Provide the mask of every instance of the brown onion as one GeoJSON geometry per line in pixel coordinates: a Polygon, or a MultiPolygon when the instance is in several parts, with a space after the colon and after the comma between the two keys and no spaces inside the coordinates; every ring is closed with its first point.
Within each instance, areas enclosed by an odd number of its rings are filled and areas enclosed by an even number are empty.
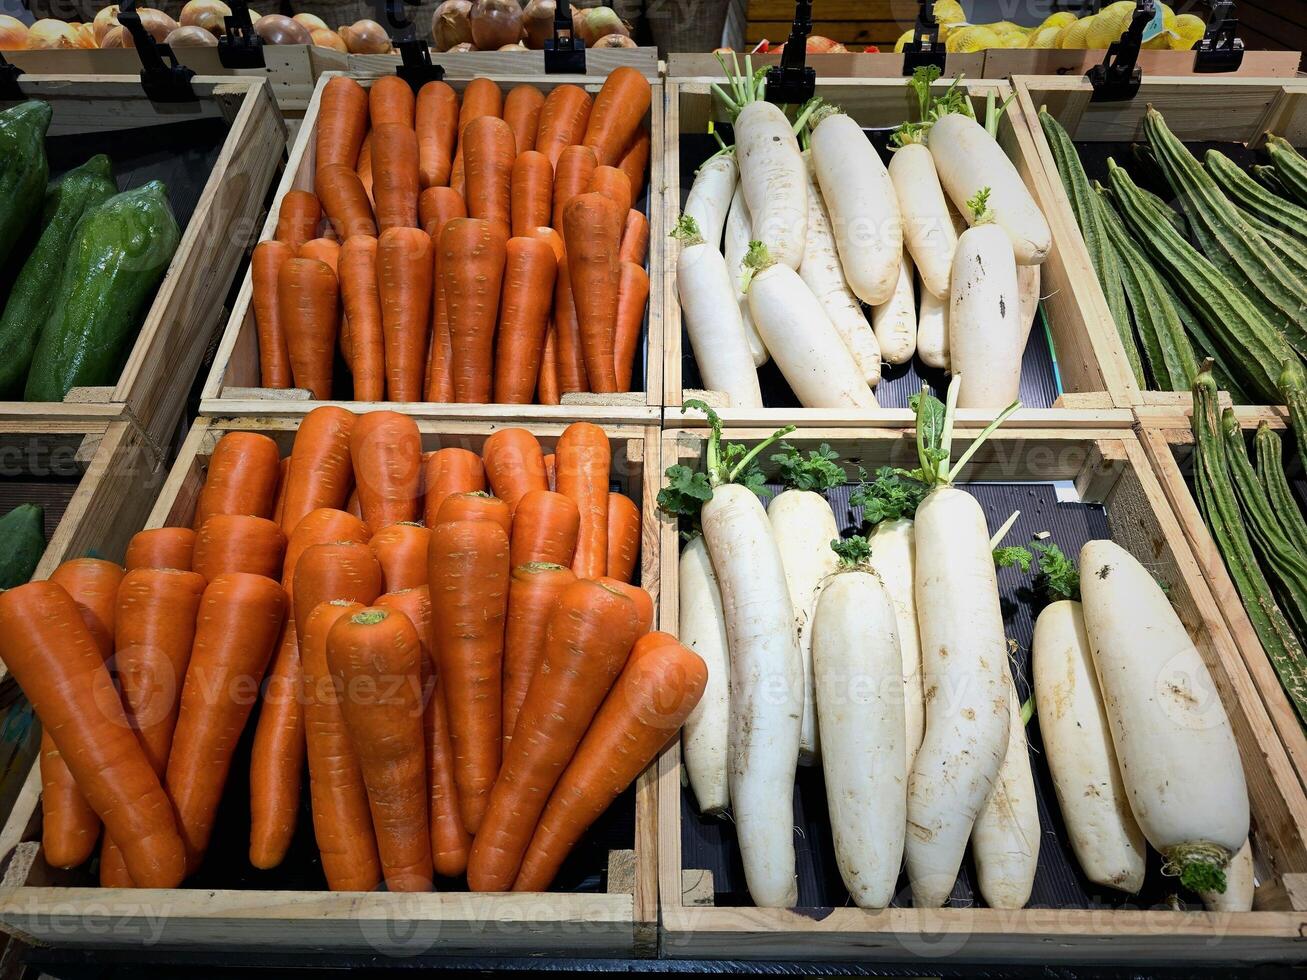
{"type": "Polygon", "coordinates": [[[99,47],[103,49],[118,49],[126,47],[134,47],[126,30],[120,24],[109,28],[101,39],[99,47]]]}
{"type": "Polygon", "coordinates": [[[375,21],[363,18],[351,25],[340,28],[339,32],[350,54],[384,54],[392,50],[389,36],[385,29],[375,21]]]}
{"type": "Polygon", "coordinates": [[[307,45],[311,43],[311,37],[308,29],[291,18],[281,14],[270,14],[262,17],[254,24],[254,30],[265,43],[275,45],[307,45]]]}
{"type": "Polygon", "coordinates": [[[628,36],[617,34],[610,34],[598,39],[592,46],[594,48],[635,48],[639,45],[628,36]]]}
{"type": "Polygon", "coordinates": [[[470,0],[444,0],[435,9],[433,13],[431,34],[432,42],[437,49],[443,51],[448,50],[461,43],[471,43],[472,36],[469,18],[472,4],[470,0]]]}
{"type": "Polygon", "coordinates": [[[202,28],[215,35],[225,33],[225,18],[231,14],[231,8],[222,0],[188,0],[180,13],[180,24],[184,27],[192,26],[202,28]]]}
{"type": "Polygon", "coordinates": [[[118,17],[119,7],[116,3],[102,8],[95,15],[92,24],[97,43],[103,46],[103,38],[111,28],[119,24],[118,17]]]}
{"type": "Polygon", "coordinates": [[[313,14],[305,13],[300,13],[295,15],[291,18],[311,32],[320,29],[330,29],[326,22],[321,18],[313,14]]]}
{"type": "Polygon", "coordinates": [[[180,26],[176,20],[161,10],[146,7],[137,9],[142,25],[155,42],[163,42],[169,34],[180,26]]]}
{"type": "Polygon", "coordinates": [[[553,24],[556,12],[556,0],[529,0],[523,10],[523,21],[527,47],[534,49],[543,49],[546,40],[551,39],[553,35],[553,24]]]}
{"type": "Polygon", "coordinates": [[[523,51],[527,50],[526,46],[519,42],[516,43],[504,45],[497,49],[500,51],[523,51]]]}
{"type": "Polygon", "coordinates": [[[312,44],[316,47],[327,48],[343,53],[348,53],[348,49],[343,39],[337,32],[327,29],[315,29],[310,31],[312,44]]]}
{"type": "Polygon", "coordinates": [[[217,45],[217,38],[212,32],[201,27],[192,25],[180,27],[169,34],[165,41],[171,46],[178,47],[212,47],[217,45]]]}
{"type": "Polygon", "coordinates": [[[26,48],[31,49],[70,49],[78,46],[75,29],[69,24],[60,20],[47,18],[37,21],[30,26],[26,38],[26,48]]]}
{"type": "Polygon", "coordinates": [[[25,48],[28,31],[27,25],[13,17],[8,15],[0,15],[0,50],[21,50],[25,48]]]}
{"type": "Polygon", "coordinates": [[[505,45],[517,43],[522,32],[522,10],[517,0],[473,0],[469,17],[473,43],[481,50],[495,50],[505,45]]]}
{"type": "Polygon", "coordinates": [[[580,11],[578,16],[574,17],[574,31],[585,43],[586,47],[593,47],[600,38],[614,34],[629,36],[629,29],[613,10],[607,7],[593,7],[580,11]]]}
{"type": "Polygon", "coordinates": [[[462,42],[449,49],[447,53],[460,53],[473,52],[478,50],[475,45],[474,45],[469,42],[462,42]]]}

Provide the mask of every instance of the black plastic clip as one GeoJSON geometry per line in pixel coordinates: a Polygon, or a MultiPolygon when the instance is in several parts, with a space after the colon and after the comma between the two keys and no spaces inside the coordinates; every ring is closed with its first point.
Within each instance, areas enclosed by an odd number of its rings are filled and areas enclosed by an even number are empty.
{"type": "Polygon", "coordinates": [[[261,38],[254,30],[246,0],[230,0],[229,5],[231,13],[225,17],[225,34],[218,39],[218,54],[220,63],[227,69],[258,69],[266,67],[261,38]]]}
{"type": "Polygon", "coordinates": [[[386,0],[384,8],[385,16],[393,47],[398,51],[401,57],[401,64],[397,66],[395,74],[407,83],[416,94],[427,82],[443,80],[445,72],[442,66],[432,63],[429,46],[426,40],[417,37],[415,26],[404,12],[404,0],[386,0]]]}
{"type": "Polygon", "coordinates": [[[19,85],[19,79],[23,73],[19,68],[6,60],[0,52],[0,101],[23,101],[25,98],[19,85]]]}
{"type": "Polygon", "coordinates": [[[904,46],[903,76],[912,76],[918,68],[933,66],[943,75],[946,65],[946,49],[940,37],[939,25],[934,12],[934,0],[922,0],[912,38],[904,46]]]}
{"type": "Polygon", "coordinates": [[[1144,29],[1155,19],[1156,9],[1154,0],[1138,0],[1130,25],[1120,39],[1111,44],[1102,63],[1089,70],[1086,75],[1093,88],[1092,101],[1097,102],[1128,101],[1136,97],[1142,82],[1142,70],[1137,63],[1142,46],[1144,29]]]}
{"type": "Polygon", "coordinates": [[[546,74],[586,74],[585,45],[583,39],[576,36],[569,3],[565,1],[556,4],[552,38],[545,39],[544,48],[544,66],[546,74]]]}
{"type": "Polygon", "coordinates": [[[814,69],[806,64],[807,41],[812,29],[812,0],[796,0],[791,32],[782,52],[780,63],[769,68],[766,77],[765,97],[768,102],[779,105],[800,105],[811,99],[815,91],[816,74],[814,69]]]}
{"type": "Polygon", "coordinates": [[[1212,5],[1212,12],[1204,35],[1193,48],[1195,52],[1194,72],[1236,72],[1242,64],[1245,47],[1243,41],[1236,36],[1239,21],[1233,15],[1234,5],[1233,0],[1217,0],[1212,5]]]}
{"type": "Polygon", "coordinates": [[[198,101],[190,82],[196,72],[179,62],[168,44],[155,42],[145,29],[136,10],[136,0],[123,0],[118,15],[119,24],[130,34],[142,65],[140,76],[143,88],[149,100],[159,103],[180,103],[198,101]]]}

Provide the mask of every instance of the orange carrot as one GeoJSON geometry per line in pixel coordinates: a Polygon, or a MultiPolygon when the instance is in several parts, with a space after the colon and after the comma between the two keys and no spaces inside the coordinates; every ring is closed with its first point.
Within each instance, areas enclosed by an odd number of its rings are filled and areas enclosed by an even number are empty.
{"type": "Polygon", "coordinates": [[[521,496],[514,514],[510,550],[510,561],[513,568],[530,563],[557,564],[570,567],[574,556],[579,525],[579,512],[576,504],[571,498],[548,489],[535,489],[521,496]]]}
{"type": "Polygon", "coordinates": [[[607,545],[607,576],[625,582],[630,582],[635,570],[640,543],[641,527],[639,506],[630,498],[620,493],[609,492],[608,500],[607,545]]]}
{"type": "Polygon", "coordinates": [[[417,95],[415,126],[418,138],[420,186],[424,188],[446,186],[449,181],[455,144],[457,139],[459,107],[457,93],[444,81],[432,81],[424,84],[417,95]]]}
{"type": "Polygon", "coordinates": [[[553,252],[557,261],[561,262],[565,256],[565,247],[561,235],[546,223],[525,231],[525,237],[536,238],[548,244],[553,252]]]}
{"type": "Polygon", "coordinates": [[[631,391],[634,360],[643,328],[649,291],[649,278],[642,266],[629,262],[621,262],[616,327],[614,342],[614,359],[617,387],[619,391],[631,391]]]}
{"type": "Polygon", "coordinates": [[[427,401],[448,402],[453,401],[452,352],[442,272],[442,253],[439,246],[441,233],[448,222],[467,215],[462,196],[448,188],[430,188],[422,194],[428,208],[423,212],[423,200],[419,205],[424,227],[432,239],[433,275],[431,326],[431,340],[424,382],[425,397],[427,401]]]}
{"type": "Polygon", "coordinates": [[[192,568],[195,533],[190,527],[166,527],[140,531],[132,537],[126,549],[125,566],[127,570],[143,568],[174,569],[188,571],[192,568]]]}
{"type": "Polygon", "coordinates": [[[707,679],[707,668],[699,656],[665,633],[649,633],[637,642],[628,661],[554,789],[532,837],[513,888],[517,891],[545,891],[583,833],[660,753],[701,699],[707,679]]]}
{"type": "Polygon", "coordinates": [[[491,116],[483,116],[470,122],[462,133],[462,143],[464,147],[465,193],[469,216],[488,220],[507,238],[510,233],[510,196],[511,176],[515,157],[512,131],[504,120],[491,116]]]}
{"type": "Polygon", "coordinates": [[[564,213],[566,205],[574,198],[587,192],[597,165],[593,149],[577,145],[569,147],[563,151],[556,166],[553,185],[552,226],[562,234],[564,228],[564,213]]]}
{"type": "MultiPolygon", "coordinates": [[[[307,241],[300,247],[297,257],[303,259],[314,259],[327,265],[336,277],[337,286],[339,290],[339,257],[342,245],[334,238],[325,236],[307,241]]],[[[352,367],[352,338],[349,320],[340,302],[338,293],[337,309],[339,313],[337,332],[337,341],[346,365],[352,367]]]]}
{"type": "Polygon", "coordinates": [[[532,830],[554,786],[624,664],[637,637],[636,613],[631,599],[594,581],[576,581],[564,588],[547,623],[542,655],[521,707],[501,771],[474,841],[468,868],[468,885],[472,891],[500,891],[510,888],[530,840],[532,830]]]}
{"type": "Polygon", "coordinates": [[[557,334],[552,319],[547,328],[545,342],[542,350],[540,371],[537,386],[537,400],[539,404],[556,405],[562,400],[559,388],[557,357],[557,334]]]}
{"type": "Polygon", "coordinates": [[[480,456],[468,450],[454,447],[449,447],[434,451],[423,461],[423,521],[429,527],[435,527],[440,509],[446,498],[454,494],[484,491],[486,484],[484,471],[480,456]]]}
{"type": "Polygon", "coordinates": [[[411,417],[390,411],[377,411],[361,415],[354,424],[350,438],[350,449],[364,522],[373,534],[393,523],[416,520],[420,509],[421,461],[421,436],[416,423],[411,417]]]}
{"type": "Polygon", "coordinates": [[[293,379],[296,387],[307,388],[315,399],[328,399],[331,393],[332,364],[338,333],[338,286],[336,276],[328,265],[316,259],[292,258],[283,263],[278,276],[278,292],[279,314],[286,336],[293,379]]]}
{"type": "Polygon", "coordinates": [[[281,525],[284,532],[292,534],[300,520],[311,511],[322,507],[344,509],[354,480],[349,451],[349,434],[356,417],[347,410],[334,406],[322,406],[311,411],[300,424],[293,446],[286,482],[286,492],[281,525]]]}
{"type": "Polygon", "coordinates": [[[568,146],[580,143],[585,132],[593,101],[590,95],[577,85],[560,85],[550,92],[541,108],[534,148],[545,154],[553,167],[557,168],[560,155],[568,146]]]}
{"type": "Polygon", "coordinates": [[[542,657],[547,624],[564,590],[576,580],[575,574],[567,567],[557,564],[532,562],[516,566],[511,574],[505,630],[502,721],[504,745],[507,750],[515,728],[518,714],[542,657]]]}
{"type": "Polygon", "coordinates": [[[618,258],[623,262],[631,262],[640,266],[644,265],[647,254],[649,235],[648,219],[642,212],[633,209],[628,212],[622,235],[618,258]]]}
{"type": "Polygon", "coordinates": [[[464,829],[475,836],[499,770],[501,754],[501,674],[508,582],[508,536],[499,524],[486,520],[440,522],[432,529],[428,575],[432,606],[432,643],[449,718],[455,777],[464,829]]]}
{"type": "Polygon", "coordinates": [[[113,655],[117,593],[125,573],[123,567],[111,562],[94,558],[80,558],[63,562],[50,576],[50,580],[64,588],[73,600],[84,622],[105,659],[113,655]]]}
{"type": "Polygon", "coordinates": [[[639,201],[644,190],[651,146],[650,132],[642,126],[633,138],[623,154],[618,165],[626,174],[630,183],[633,201],[639,201]]]}
{"type": "Polygon", "coordinates": [[[355,235],[346,239],[341,249],[339,261],[339,276],[344,312],[350,324],[351,364],[355,401],[379,401],[385,398],[385,364],[382,320],[377,273],[378,240],[370,235],[355,235]]]}
{"type": "Polygon", "coordinates": [[[502,404],[530,404],[536,390],[548,321],[552,310],[557,261],[549,245],[537,239],[518,237],[508,240],[494,366],[494,402],[502,404]]]}
{"type": "Polygon", "coordinates": [[[611,166],[597,166],[592,176],[586,191],[603,194],[619,206],[620,212],[624,217],[632,207],[632,190],[630,180],[622,170],[611,166]]]}
{"type": "Polygon", "coordinates": [[[369,131],[364,139],[360,150],[356,167],[356,171],[375,212],[375,198],[372,159],[372,135],[369,131]]]}
{"type": "Polygon", "coordinates": [[[381,882],[381,873],[366,790],[360,765],[347,731],[339,703],[339,694],[327,665],[327,639],[330,629],[340,618],[363,610],[363,605],[343,600],[335,600],[319,604],[309,614],[300,644],[306,749],[310,778],[310,795],[315,836],[329,889],[340,891],[373,891],[381,882]]]}
{"type": "Polygon", "coordinates": [[[621,269],[618,255],[622,225],[626,212],[602,195],[587,193],[574,198],[565,208],[564,231],[569,275],[589,387],[594,392],[617,391],[614,351],[621,269]]]}
{"type": "Polygon", "coordinates": [[[515,156],[534,149],[536,136],[545,96],[534,86],[520,83],[510,91],[504,102],[503,111],[503,119],[509,125],[514,137],[515,156]]]}
{"type": "Polygon", "coordinates": [[[427,353],[427,333],[429,329],[433,263],[431,238],[418,228],[391,228],[382,232],[377,245],[377,272],[385,353],[387,396],[391,401],[421,401],[423,394],[423,377],[427,353]]]}
{"type": "Polygon", "coordinates": [[[372,607],[338,619],[327,635],[327,661],[332,675],[344,693],[339,701],[349,736],[358,758],[368,796],[384,880],[389,891],[425,891],[431,888],[433,875],[423,739],[420,672],[422,663],[419,636],[407,616],[372,607]]]}
{"type": "Polygon", "coordinates": [[[318,197],[310,191],[299,189],[293,189],[284,196],[280,205],[275,235],[276,240],[286,243],[296,252],[303,243],[317,237],[319,224],[321,219],[321,207],[318,197]]]}
{"type": "Polygon", "coordinates": [[[579,528],[572,568],[580,578],[595,578],[606,573],[608,549],[607,537],[609,478],[611,462],[611,447],[602,429],[591,423],[578,422],[568,426],[559,439],[557,446],[557,490],[577,503],[579,515],[579,528]]]}
{"type": "Polygon", "coordinates": [[[293,586],[290,590],[296,631],[304,628],[309,614],[319,603],[335,599],[344,599],[368,605],[382,593],[383,583],[381,566],[367,544],[357,541],[315,543],[304,551],[293,572],[293,586]]]}
{"type": "Polygon", "coordinates": [[[469,218],[449,221],[442,232],[440,241],[441,269],[451,342],[451,367],[455,401],[485,403],[490,401],[493,379],[492,360],[493,342],[506,255],[506,238],[494,223],[479,219],[469,218]]]}
{"type": "Polygon", "coordinates": [[[415,98],[411,87],[396,75],[383,75],[375,80],[369,91],[369,110],[371,127],[375,129],[385,125],[396,124],[414,128],[415,122],[415,98]]]}
{"type": "Polygon", "coordinates": [[[448,714],[436,670],[433,664],[430,670],[432,685],[424,713],[424,736],[427,753],[427,769],[433,861],[437,874],[446,877],[457,877],[465,873],[472,840],[462,822],[454,776],[453,752],[449,730],[448,714]]]}
{"type": "Polygon", "coordinates": [[[383,592],[393,592],[419,588],[427,584],[427,553],[431,530],[415,523],[402,522],[393,524],[379,531],[370,538],[368,545],[380,565],[383,579],[383,592]]]}
{"type": "Polygon", "coordinates": [[[651,86],[640,72],[630,66],[622,66],[610,72],[595,100],[587,125],[582,143],[593,148],[600,165],[613,165],[619,161],[639,129],[651,103],[651,86]]]}
{"type": "MultiPolygon", "coordinates": [[[[265,577],[237,572],[212,579],[203,594],[197,619],[193,648],[182,691],[180,710],[166,772],[166,787],[175,807],[186,852],[187,870],[193,872],[199,867],[209,842],[218,805],[230,768],[233,751],[257,697],[258,689],[278,641],[286,603],[285,592],[278,583],[265,577]]],[[[125,849],[128,841],[115,830],[112,837],[125,849]]],[[[144,884],[133,869],[132,879],[144,884]]]]}
{"type": "Polygon", "coordinates": [[[486,520],[497,524],[503,529],[506,535],[511,535],[512,513],[506,502],[483,491],[464,493],[456,493],[446,497],[437,515],[436,525],[458,521],[486,520]]]}
{"type": "Polygon", "coordinates": [[[295,255],[291,244],[273,239],[260,242],[256,245],[251,258],[251,270],[253,305],[259,346],[260,384],[264,387],[281,389],[291,387],[291,374],[285,332],[280,319],[278,297],[278,275],[283,264],[295,255]]]}
{"type": "Polygon", "coordinates": [[[357,488],[350,491],[350,493],[346,508],[347,512],[362,522],[362,512],[359,500],[357,488]]]}
{"type": "Polygon", "coordinates": [[[273,518],[280,526],[283,520],[289,469],[290,465],[290,456],[281,458],[279,470],[279,481],[275,501],[273,518]]]}
{"type": "Polygon", "coordinates": [[[272,514],[280,468],[280,453],[276,443],[267,435],[249,432],[228,432],[219,439],[210,458],[206,477],[196,504],[193,527],[198,528],[210,517],[219,514],[249,515],[267,518],[272,514]]]}
{"type": "Polygon", "coordinates": [[[304,762],[304,737],[302,707],[299,702],[301,674],[297,635],[293,618],[286,616],[268,676],[256,725],[249,772],[250,828],[249,861],[256,868],[267,870],[278,866],[284,858],[295,829],[299,802],[301,772],[304,762]]]}
{"type": "Polygon", "coordinates": [[[548,224],[551,220],[553,181],[553,173],[547,158],[537,151],[529,150],[519,154],[513,164],[511,175],[510,205],[512,236],[529,236],[535,228],[548,224]]]}
{"type": "Polygon", "coordinates": [[[320,172],[332,163],[355,167],[368,126],[369,106],[369,94],[353,79],[345,76],[329,79],[322,91],[315,144],[315,171],[320,172]]]}
{"type": "Polygon", "coordinates": [[[419,223],[424,230],[434,238],[438,236],[445,222],[455,217],[467,217],[466,206],[462,195],[445,185],[425,188],[420,195],[418,203],[419,223]]]}
{"type": "Polygon", "coordinates": [[[463,132],[474,119],[486,116],[502,117],[503,99],[502,92],[497,83],[489,79],[478,77],[469,82],[463,93],[458,122],[458,141],[451,171],[450,186],[461,194],[464,194],[464,159],[463,132]]]}
{"type": "Polygon", "coordinates": [[[122,842],[123,853],[131,878],[142,887],[176,888],[185,874],[185,859],[172,807],[128,722],[101,651],[67,592],[55,582],[38,580],[0,593],[0,656],[31,703],[45,731],[51,733],[60,756],[95,814],[106,823],[111,836],[122,842]]]}
{"type": "Polygon", "coordinates": [[[566,256],[559,261],[555,287],[554,324],[556,344],[556,371],[560,395],[589,389],[579,324],[571,284],[570,268],[566,256]]]}
{"type": "Polygon", "coordinates": [[[293,602],[294,577],[299,561],[308,549],[318,544],[355,542],[366,543],[369,539],[368,531],[360,518],[343,510],[320,508],[309,513],[297,526],[288,541],[281,579],[283,587],[293,602]]]}
{"type": "Polygon", "coordinates": [[[557,479],[556,454],[551,453],[545,455],[544,461],[550,490],[557,491],[557,479]]]}
{"type": "Polygon", "coordinates": [[[373,128],[371,135],[373,190],[378,227],[382,231],[396,227],[417,227],[417,201],[419,192],[417,136],[411,126],[388,124],[373,128]]]}
{"type": "Polygon", "coordinates": [[[352,167],[342,164],[334,164],[316,173],[315,186],[321,198],[323,208],[338,238],[343,240],[355,235],[376,236],[377,230],[370,199],[357,173],[352,167]]]}
{"type": "Polygon", "coordinates": [[[649,632],[652,628],[654,617],[654,609],[652,596],[644,589],[631,583],[606,576],[600,576],[594,580],[615,591],[625,595],[633,601],[637,610],[638,636],[642,636],[649,632]]]}
{"type": "Polygon", "coordinates": [[[511,427],[498,430],[487,438],[482,450],[483,463],[493,494],[507,504],[511,512],[515,512],[521,498],[530,491],[547,489],[542,450],[536,437],[525,429],[511,427]]]}
{"type": "Polygon", "coordinates": [[[277,580],[280,576],[286,543],[286,538],[280,527],[270,519],[244,515],[216,514],[206,520],[197,532],[192,568],[210,582],[219,575],[236,572],[261,575],[277,580]]]}

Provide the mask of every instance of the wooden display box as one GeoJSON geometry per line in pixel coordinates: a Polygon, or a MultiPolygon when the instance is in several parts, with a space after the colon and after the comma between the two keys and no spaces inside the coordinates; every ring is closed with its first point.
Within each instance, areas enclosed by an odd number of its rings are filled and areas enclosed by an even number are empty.
{"type": "MultiPolygon", "coordinates": [[[[539,50],[515,51],[438,52],[433,49],[430,53],[431,62],[444,68],[446,81],[467,81],[477,77],[512,78],[527,76],[543,81],[547,76],[544,61],[544,52],[539,50]]],[[[586,48],[585,53],[585,76],[602,80],[614,69],[624,66],[635,68],[652,81],[661,77],[661,67],[656,46],[633,48],[586,48]]],[[[345,69],[356,78],[393,74],[402,61],[397,53],[380,55],[347,55],[345,69]]]]}
{"type": "Polygon", "coordinates": [[[54,110],[46,146],[79,163],[98,151],[109,150],[119,184],[135,187],[164,173],[181,232],[178,249],[144,316],[116,385],[73,389],[62,403],[0,402],[0,429],[12,420],[39,417],[60,423],[129,420],[140,426],[158,460],[180,416],[191,384],[220,320],[227,291],[252,239],[252,232],[284,147],[285,130],[265,82],[230,78],[194,78],[196,102],[158,105],[148,100],[137,77],[66,79],[28,75],[18,81],[24,97],[46,100],[54,110]],[[124,156],[134,163],[130,173],[121,172],[124,156]]]}
{"type": "MultiPolygon", "coordinates": [[[[247,867],[248,807],[238,809],[231,842],[222,843],[223,823],[219,823],[202,876],[219,876],[178,890],[101,889],[84,869],[61,871],[45,864],[40,847],[39,770],[34,766],[0,838],[0,928],[29,943],[83,949],[167,948],[192,950],[357,952],[397,956],[444,954],[647,956],[657,951],[656,774],[652,765],[612,810],[625,806],[634,827],[614,850],[599,853],[583,839],[576,852],[594,865],[576,869],[584,885],[571,891],[529,894],[475,894],[447,890],[423,894],[326,892],[315,868],[279,869],[263,874],[247,867]],[[299,883],[307,876],[318,883],[309,890],[299,883]]],[[[190,525],[210,456],[219,438],[227,431],[257,431],[276,439],[284,455],[290,452],[298,424],[296,419],[200,419],[191,430],[145,526],[190,525]]],[[[637,426],[606,426],[613,447],[613,484],[640,502],[644,524],[639,582],[657,599],[659,534],[655,500],[659,472],[659,432],[637,426]]],[[[420,421],[424,451],[455,445],[479,452],[495,423],[420,421]]],[[[550,453],[565,425],[540,422],[529,427],[550,453]]],[[[314,855],[307,811],[302,809],[299,832],[314,855]]],[[[238,782],[238,756],[227,792],[238,782]]]]}
{"type": "MultiPolygon", "coordinates": [[[[645,367],[643,390],[611,395],[582,395],[579,402],[553,406],[415,402],[411,403],[332,401],[360,412],[376,408],[392,408],[418,417],[510,421],[586,419],[597,422],[652,422],[660,418],[662,390],[662,272],[664,243],[659,232],[664,223],[660,190],[663,185],[662,156],[651,150],[647,192],[647,211],[651,231],[648,262],[650,290],[642,348],[645,367]]],[[[305,389],[261,389],[257,331],[252,304],[252,282],[248,269],[202,392],[201,411],[213,415],[298,417],[327,402],[310,399],[305,389]]],[[[274,203],[259,238],[273,238],[283,196],[291,190],[314,188],[314,154],[321,92],[331,73],[323,76],[296,138],[274,203]]],[[[603,80],[588,76],[520,76],[493,76],[505,91],[517,84],[532,84],[546,92],[562,84],[578,84],[593,94],[601,88],[603,80]]],[[[662,82],[653,80],[649,123],[652,148],[663,145],[662,82]]],[[[450,84],[461,93],[468,79],[451,79],[450,84]]],[[[641,385],[638,359],[632,385],[641,385]]],[[[374,79],[359,79],[368,88],[374,79]]]]}
{"type": "MultiPolygon", "coordinates": [[[[1013,418],[1011,426],[1059,424],[1077,426],[1130,425],[1130,377],[1119,341],[1107,327],[1107,313],[1091,305],[1086,277],[1093,278],[1087,258],[1065,250],[1055,227],[1053,249],[1041,268],[1042,320],[1033,328],[1024,359],[1022,386],[1039,396],[1013,418]]],[[[694,396],[696,367],[683,328],[676,283],[677,245],[668,239],[687,197],[694,170],[716,147],[705,134],[710,121],[720,126],[728,118],[710,89],[713,78],[668,80],[667,87],[664,226],[663,273],[665,415],[668,426],[695,425],[703,420],[680,411],[685,398],[694,396]]],[[[920,387],[920,362],[915,360],[908,374],[896,369],[892,386],[885,380],[875,389],[881,410],[799,408],[774,366],[763,366],[763,410],[724,407],[718,411],[729,424],[777,427],[786,423],[808,426],[903,424],[912,420],[906,401],[920,387]]],[[[904,79],[817,79],[816,95],[841,107],[882,143],[888,131],[917,116],[916,100],[904,79]]],[[[1033,193],[1042,185],[1042,166],[1022,112],[1014,101],[1000,123],[999,140],[1033,193]]],[[[966,81],[962,82],[982,117],[986,94],[993,93],[1001,102],[1011,90],[1002,82],[966,81]]],[[[926,376],[938,390],[944,387],[943,372],[927,372],[926,376]]],[[[986,413],[961,412],[963,422],[991,417],[986,413]]]]}
{"type": "MultiPolygon", "coordinates": [[[[1302,960],[1307,922],[1307,801],[1255,684],[1140,444],[1128,430],[1002,430],[974,456],[965,476],[994,528],[1017,499],[1024,513],[1006,544],[1043,528],[1065,547],[1078,520],[1085,538],[1107,535],[1139,557],[1162,582],[1214,677],[1242,752],[1252,809],[1252,837],[1259,882],[1254,912],[1221,914],[1168,907],[1169,886],[1152,861],[1144,893],[1136,901],[1113,899],[1099,905],[1074,866],[1038,743],[1038,716],[1029,728],[1043,830],[1033,906],[1019,911],[998,911],[958,897],[967,888],[968,862],[950,908],[862,910],[848,902],[835,869],[819,772],[801,770],[796,805],[800,907],[791,910],[755,909],[744,891],[732,826],[699,819],[682,778],[679,742],[665,750],[659,764],[659,855],[663,956],[678,958],[857,960],[910,964],[925,974],[969,964],[1188,964],[1302,960]],[[725,882],[703,866],[716,865],[725,882]],[[1058,493],[1047,481],[1066,481],[1058,493]]],[[[916,465],[914,434],[910,428],[801,428],[786,440],[804,452],[826,442],[840,454],[853,479],[859,464],[870,471],[881,465],[916,465]]],[[[1028,577],[1013,569],[998,573],[1008,637],[1015,641],[1017,689],[1025,696],[1031,613],[1028,577]]],[[[678,526],[664,519],[660,628],[675,631],[678,612],[678,526]]],[[[702,462],[704,432],[680,429],[664,433],[663,464],[702,462]]],[[[727,428],[723,439],[750,444],[768,433],[762,429],[727,428]]],[[[978,430],[955,433],[954,460],[978,430]]],[[[838,524],[848,528],[851,516],[837,508],[838,524]]],[[[905,880],[899,904],[909,904],[905,880]]]]}
{"type": "MultiPolygon", "coordinates": [[[[1256,79],[1224,76],[1199,76],[1183,78],[1149,78],[1146,74],[1138,95],[1129,102],[1093,102],[1091,84],[1082,77],[1018,77],[1012,81],[1040,161],[1039,200],[1069,261],[1086,270],[1079,283],[1082,304],[1093,314],[1087,319],[1093,327],[1111,333],[1101,341],[1121,349],[1102,289],[1092,270],[1089,255],[1037,115],[1041,107],[1046,107],[1078,144],[1107,144],[1134,177],[1138,172],[1129,159],[1129,143],[1144,140],[1143,123],[1149,105],[1162,112],[1170,129],[1183,141],[1204,144],[1232,144],[1221,149],[1260,149],[1268,132],[1282,136],[1298,146],[1307,143],[1307,83],[1297,80],[1256,79]]],[[[1141,391],[1127,369],[1124,380],[1131,403],[1140,409],[1159,408],[1171,413],[1183,413],[1191,404],[1190,392],[1141,391]]]]}

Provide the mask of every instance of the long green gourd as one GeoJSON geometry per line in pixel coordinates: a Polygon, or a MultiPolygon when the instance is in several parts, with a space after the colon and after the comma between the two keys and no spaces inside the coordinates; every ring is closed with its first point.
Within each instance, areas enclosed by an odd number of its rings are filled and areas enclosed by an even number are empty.
{"type": "Polygon", "coordinates": [[[1307,160],[1287,140],[1268,133],[1267,142],[1267,150],[1274,164],[1276,176],[1288,194],[1299,204],[1307,207],[1307,160]]]}
{"type": "Polygon", "coordinates": [[[1227,198],[1243,211],[1300,239],[1307,239],[1307,209],[1287,200],[1264,187],[1242,170],[1226,155],[1215,149],[1209,149],[1204,157],[1205,167],[1227,198]]]}
{"type": "Polygon", "coordinates": [[[1298,444],[1300,458],[1307,462],[1307,372],[1300,361],[1295,360],[1285,364],[1279,380],[1281,397],[1289,411],[1291,424],[1298,444]]]}
{"type": "Polygon", "coordinates": [[[1259,422],[1254,441],[1258,477],[1284,530],[1300,553],[1307,554],[1307,523],[1289,485],[1283,468],[1282,445],[1280,438],[1265,420],[1259,422]]]}

